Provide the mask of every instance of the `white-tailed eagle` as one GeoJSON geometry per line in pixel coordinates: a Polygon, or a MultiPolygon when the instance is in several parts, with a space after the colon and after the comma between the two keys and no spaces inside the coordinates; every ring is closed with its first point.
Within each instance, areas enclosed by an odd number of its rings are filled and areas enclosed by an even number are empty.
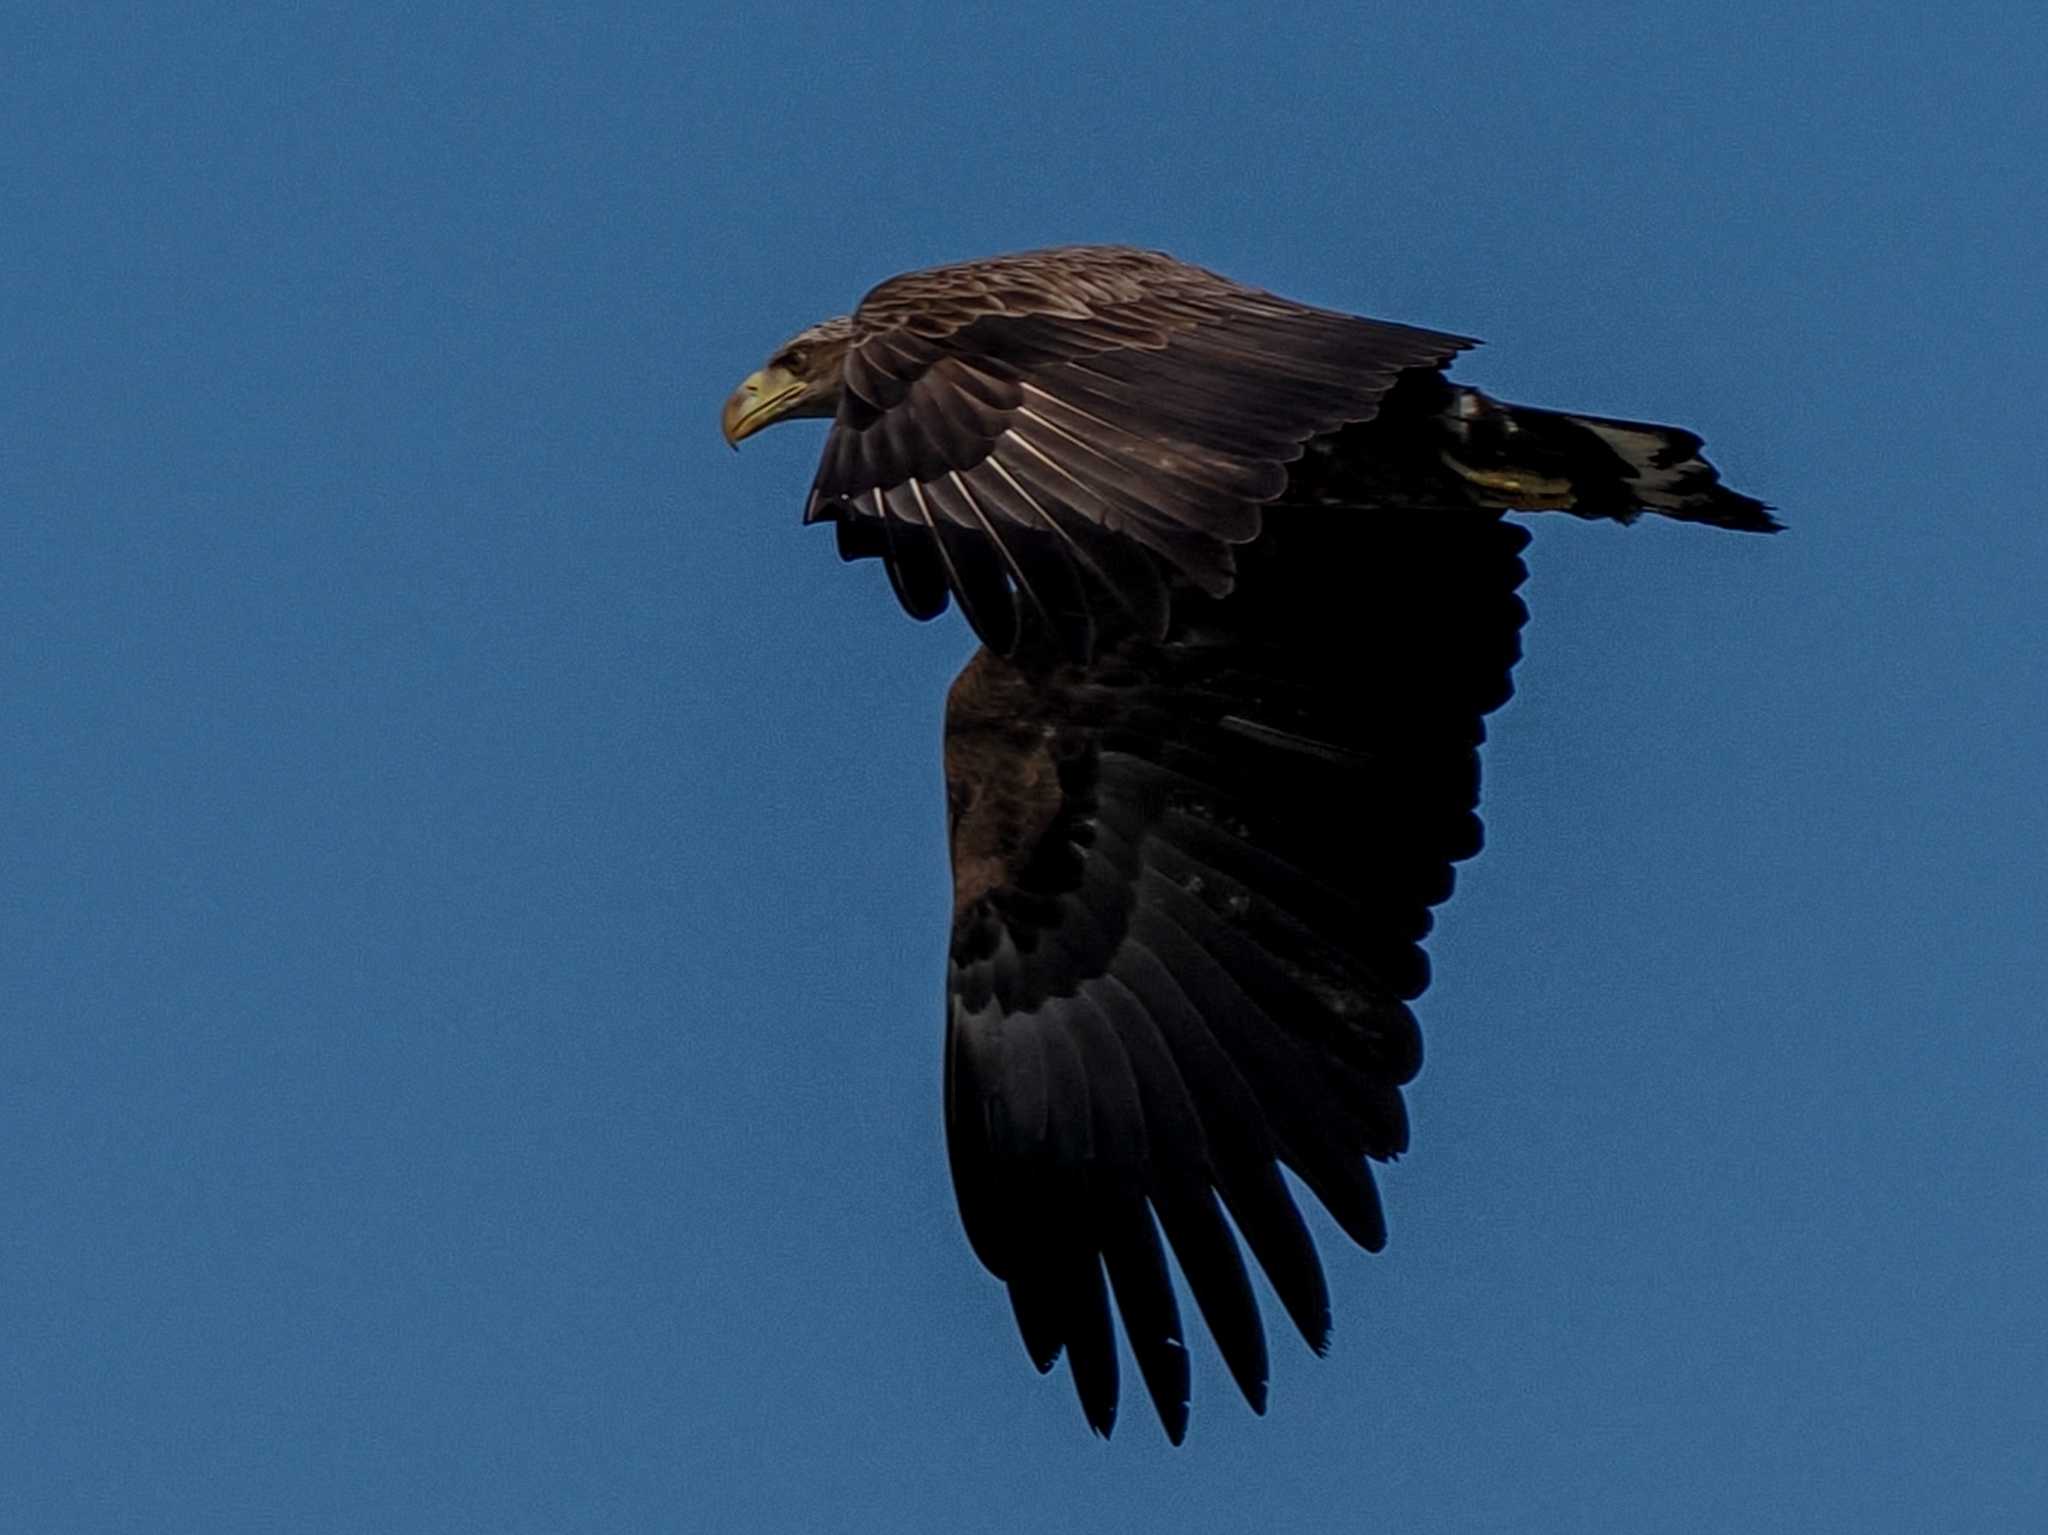
{"type": "Polygon", "coordinates": [[[1402,1091],[1422,1061],[1412,1003],[1429,981],[1422,941],[1461,861],[1480,849],[1478,748],[1520,652],[1524,532],[1503,514],[1547,510],[1629,523],[1644,512],[1746,532],[1777,529],[1762,503],[1724,488],[1686,430],[1503,404],[1444,375],[1468,339],[1304,306],[1150,251],[1069,246],[903,274],[783,345],[725,403],[729,442],[791,416],[832,419],[805,519],[833,521],[845,558],[880,557],[904,608],[928,619],[956,600],[983,644],[950,689],[944,748],[954,884],[944,1104],[953,1177],[970,1244],[1007,1288],[1030,1359],[1043,1372],[1064,1350],[1089,1425],[1110,1432],[1120,1389],[1110,1295],[1168,1436],[1183,1438],[1190,1396],[1186,1334],[1165,1258],[1170,1245],[1229,1370],[1255,1411],[1266,1403],[1267,1345],[1237,1238],[1242,1237],[1310,1347],[1325,1350],[1331,1318],[1319,1260],[1280,1169],[1291,1169],[1355,1241],[1377,1251],[1387,1232],[1369,1161],[1397,1157],[1409,1141],[1402,1091]]]}

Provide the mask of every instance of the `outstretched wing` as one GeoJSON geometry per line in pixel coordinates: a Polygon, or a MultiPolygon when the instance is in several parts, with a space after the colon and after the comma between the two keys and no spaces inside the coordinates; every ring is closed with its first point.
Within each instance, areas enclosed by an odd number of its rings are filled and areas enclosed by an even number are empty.
{"type": "Polygon", "coordinates": [[[949,1148],[960,1209],[975,1253],[1007,1286],[1030,1358],[1043,1371],[1065,1350],[1090,1425],[1108,1434],[1119,1397],[1110,1292],[1169,1437],[1185,1432],[1189,1377],[1185,1337],[1159,1234],[1172,1246],[1230,1371],[1255,1409],[1263,1410],[1268,1369],[1263,1331],[1226,1210],[1305,1338],[1321,1352],[1330,1322],[1320,1263],[1278,1168],[1292,1168],[1360,1245],[1380,1248],[1386,1230],[1367,1158],[1394,1157],[1408,1142],[1401,1088],[1420,1066],[1420,1040],[1407,1003],[1426,987],[1429,909],[1451,893],[1451,864],[1478,851],[1478,756],[1483,716],[1506,699],[1519,646],[1522,530],[1482,513],[1373,514],[1274,508],[1235,593],[1217,600],[1181,593],[1161,639],[1126,636],[1087,667],[1024,668],[983,649],[954,684],[946,748],[955,886],[946,1082],[949,1148]]]}
{"type": "Polygon", "coordinates": [[[835,518],[846,557],[882,556],[906,610],[930,618],[955,596],[978,634],[996,652],[1013,653],[1021,630],[1055,635],[1067,655],[1086,657],[1105,618],[1156,638],[1165,631],[1167,571],[1214,597],[1232,589],[1235,548],[1258,535],[1262,505],[1280,494],[1304,441],[1341,423],[1368,420],[1401,370],[1442,367],[1469,340],[1307,307],[1152,252],[1114,247],[1068,247],[910,273],[876,287],[856,310],[840,405],[807,506],[806,519],[835,518]]]}

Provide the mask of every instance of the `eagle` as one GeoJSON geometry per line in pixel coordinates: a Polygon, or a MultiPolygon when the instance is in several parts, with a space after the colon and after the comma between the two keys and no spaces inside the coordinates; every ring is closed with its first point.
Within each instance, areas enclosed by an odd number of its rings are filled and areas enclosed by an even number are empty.
{"type": "Polygon", "coordinates": [[[981,643],[949,690],[943,747],[953,882],[944,1073],[947,1155],[970,1247],[1005,1287],[1029,1358],[1042,1374],[1064,1353],[1088,1425],[1108,1437],[1120,1398],[1114,1314],[1169,1440],[1184,1439],[1191,1395],[1187,1331],[1166,1260],[1169,1246],[1227,1369],[1255,1413],[1266,1410],[1269,1354],[1240,1239],[1310,1348],[1324,1354],[1332,1327],[1326,1279],[1283,1168],[1366,1250],[1382,1249],[1388,1230],[1370,1163],[1398,1158],[1410,1141],[1403,1091],[1423,1060],[1413,1004],[1430,980],[1423,942],[1460,862],[1480,851],[1479,748],[1520,654],[1527,531],[1506,514],[1550,511],[1629,524],[1644,513],[1750,533],[1779,528],[1765,504],[1724,487],[1690,431],[1504,403],[1445,375],[1470,338],[1310,307],[1146,249],[1069,245],[901,274],[780,346],[725,402],[721,427],[731,445],[781,419],[830,419],[804,521],[832,523],[842,558],[880,560],[904,610],[928,620],[956,602],[981,643]]]}

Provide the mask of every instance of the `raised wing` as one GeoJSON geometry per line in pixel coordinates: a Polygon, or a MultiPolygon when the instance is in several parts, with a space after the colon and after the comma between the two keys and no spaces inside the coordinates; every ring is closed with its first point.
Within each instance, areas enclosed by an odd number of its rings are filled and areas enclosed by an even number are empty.
{"type": "Polygon", "coordinates": [[[1166,630],[1168,572],[1214,597],[1232,589],[1235,548],[1258,535],[1262,505],[1284,491],[1288,465],[1308,439],[1341,423],[1366,420],[1403,369],[1442,367],[1468,340],[1307,307],[1148,251],[1074,246],[909,274],[876,287],[856,311],[840,401],[805,516],[837,519],[842,554],[883,557],[904,608],[920,618],[942,612],[950,592],[990,648],[1011,655],[1025,634],[1054,635],[1065,654],[1086,658],[1106,625],[1158,637],[1166,630]]]}
{"type": "Polygon", "coordinates": [[[1182,593],[1160,640],[1126,636],[1088,668],[1025,669],[983,649],[956,682],[949,704],[946,748],[955,886],[946,1085],[949,1147],[960,1208],[975,1253],[1007,1286],[1030,1358],[1043,1371],[1065,1350],[1090,1425],[1108,1434],[1119,1397],[1110,1292],[1166,1431],[1177,1443],[1186,1426],[1189,1373],[1184,1331],[1159,1236],[1170,1243],[1228,1367],[1253,1408],[1263,1410],[1268,1370],[1263,1330],[1226,1210],[1312,1348],[1325,1348],[1330,1311],[1318,1258],[1278,1169],[1291,1167],[1360,1245],[1380,1248],[1386,1229],[1367,1158],[1392,1158],[1408,1143],[1401,1087],[1419,1069],[1420,1039],[1406,1003],[1426,987],[1429,909],[1451,893],[1451,864],[1478,851],[1478,757],[1483,715],[1506,699],[1519,646],[1522,531],[1482,513],[1347,514],[1277,507],[1235,593],[1215,600],[1182,593]]]}

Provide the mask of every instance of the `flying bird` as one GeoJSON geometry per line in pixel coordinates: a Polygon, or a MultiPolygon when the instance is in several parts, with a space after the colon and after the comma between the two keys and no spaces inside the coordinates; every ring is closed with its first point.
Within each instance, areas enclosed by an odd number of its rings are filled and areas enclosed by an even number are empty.
{"type": "Polygon", "coordinates": [[[1321,1263],[1280,1169],[1289,1169],[1361,1247],[1383,1248],[1387,1227],[1370,1165],[1408,1147],[1403,1089],[1422,1063],[1413,1003],[1430,979],[1422,942],[1462,860],[1476,854],[1482,718],[1508,699],[1521,641],[1524,529],[1504,514],[1549,511],[1628,523],[1645,513],[1752,533],[1778,529],[1763,503],[1727,489],[1684,429],[1506,404],[1445,376],[1469,338],[1309,307],[1138,248],[1077,245],[905,273],[783,345],[727,399],[721,425],[731,444],[785,418],[831,419],[804,520],[832,522],[844,559],[879,558],[904,609],[927,620],[956,602],[982,644],[950,688],[943,745],[954,887],[944,1079],[948,1156],[969,1244],[1007,1291],[1030,1360],[1043,1373],[1065,1352],[1088,1425],[1108,1436],[1120,1397],[1112,1302],[1167,1436],[1180,1443],[1190,1411],[1187,1333],[1165,1259],[1169,1244],[1226,1366],[1255,1412],[1267,1402],[1267,1346],[1239,1236],[1311,1349],[1326,1351],[1331,1314],[1321,1263]]]}

